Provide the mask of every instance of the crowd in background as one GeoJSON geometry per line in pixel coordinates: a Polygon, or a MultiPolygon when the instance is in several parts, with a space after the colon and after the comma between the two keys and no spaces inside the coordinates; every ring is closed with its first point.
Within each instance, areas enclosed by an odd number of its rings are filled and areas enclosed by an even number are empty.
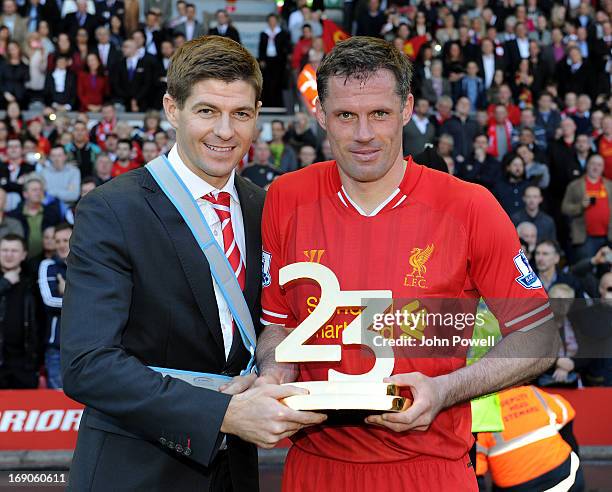
{"type": "MultiPolygon", "coordinates": [[[[561,298],[612,298],[612,97],[609,92],[612,73],[612,0],[598,2],[513,0],[386,2],[357,0],[344,2],[343,28],[348,34],[384,37],[414,59],[414,115],[403,131],[404,155],[417,155],[432,145],[450,174],[490,189],[515,225],[528,259],[550,295],[561,298]]],[[[173,53],[183,43],[208,32],[242,41],[226,10],[217,11],[211,24],[204,26],[195,6],[184,1],[146,0],[143,24],[122,1],[3,0],[0,18],[0,106],[7,114],[0,122],[0,341],[0,388],[61,387],[59,352],[61,309],[70,236],[78,198],[100,185],[171,150],[175,133],[159,117],[166,73],[173,53]],[[147,111],[141,123],[133,125],[129,113],[147,111]],[[39,115],[26,120],[22,113],[29,108],[39,115]],[[98,113],[99,120],[90,120],[87,114],[98,113]]],[[[262,27],[257,54],[264,76],[263,106],[287,108],[291,123],[285,117],[262,126],[239,168],[242,175],[265,188],[278,176],[332,157],[330,145],[297,90],[296,79],[307,64],[315,68],[326,52],[322,20],[327,18],[322,2],[286,1],[280,13],[270,14],[262,27]]],[[[556,365],[547,376],[548,385],[612,385],[612,366],[604,359],[584,368],[574,357],[579,349],[566,312],[555,313],[565,345],[556,365]]]]}

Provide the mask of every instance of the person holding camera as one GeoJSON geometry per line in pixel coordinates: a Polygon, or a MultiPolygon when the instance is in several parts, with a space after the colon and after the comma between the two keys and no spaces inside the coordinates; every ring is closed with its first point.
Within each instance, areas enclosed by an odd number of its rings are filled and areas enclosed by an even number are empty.
{"type": "Polygon", "coordinates": [[[604,161],[600,155],[596,154],[591,156],[587,162],[585,175],[573,181],[568,185],[562,204],[562,213],[569,216],[571,220],[571,238],[575,251],[575,261],[594,256],[600,248],[612,241],[612,224],[610,220],[610,213],[612,209],[612,181],[603,177],[604,161]]]}

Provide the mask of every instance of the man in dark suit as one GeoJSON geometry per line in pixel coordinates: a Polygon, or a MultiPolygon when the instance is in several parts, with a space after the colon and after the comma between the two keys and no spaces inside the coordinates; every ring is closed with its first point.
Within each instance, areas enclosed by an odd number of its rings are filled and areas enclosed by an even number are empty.
{"type": "Polygon", "coordinates": [[[227,37],[239,43],[241,42],[239,33],[237,29],[232,25],[228,12],[224,9],[220,9],[215,14],[217,23],[216,27],[209,30],[208,35],[218,35],[222,36],[227,37]]]}
{"type": "Polygon", "coordinates": [[[516,23],[515,30],[516,36],[512,39],[506,42],[504,48],[504,55],[506,59],[506,63],[509,76],[513,77],[514,73],[517,69],[521,60],[529,58],[529,40],[527,36],[527,31],[525,26],[522,22],[516,23]]]}
{"type": "Polygon", "coordinates": [[[115,98],[116,102],[122,103],[125,107],[127,111],[144,111],[151,108],[150,95],[155,86],[157,69],[154,62],[154,58],[149,55],[140,58],[138,55],[135,40],[129,39],[124,42],[122,47],[123,59],[113,67],[109,69],[111,87],[111,91],[115,98]]]}
{"type": "Polygon", "coordinates": [[[186,6],[186,21],[174,27],[174,32],[175,34],[179,33],[184,35],[186,40],[189,41],[197,38],[206,34],[206,30],[204,25],[196,19],[196,8],[194,4],[188,3],[186,6]]]}
{"type": "MultiPolygon", "coordinates": [[[[223,295],[211,276],[208,262],[181,215],[145,167],[120,176],[87,194],[80,202],[71,247],[62,317],[62,363],[65,394],[87,406],[81,421],[77,445],[71,469],[70,488],[74,490],[165,490],[258,491],[256,447],[246,441],[268,448],[305,426],[322,422],[324,415],[293,411],[277,400],[305,390],[260,382],[250,388],[255,376],[237,376],[251,357],[241,339],[223,295]],[[147,365],[236,376],[223,392],[194,387],[184,381],[162,376],[147,365]]],[[[260,318],[261,263],[260,221],[265,193],[236,174],[234,169],[251,144],[255,132],[262,81],[257,63],[247,50],[227,38],[211,37],[188,42],[176,52],[168,74],[168,93],[164,97],[165,116],[176,130],[176,144],[168,155],[168,163],[181,178],[233,267],[255,325],[260,318]]]]}
{"type": "Polygon", "coordinates": [[[486,38],[481,41],[481,52],[476,59],[479,69],[479,74],[485,84],[485,89],[489,89],[493,82],[496,70],[505,70],[504,58],[495,54],[495,46],[491,40],[486,38]]]}
{"type": "Polygon", "coordinates": [[[61,55],[57,57],[55,69],[46,75],[44,91],[46,104],[58,109],[62,109],[70,111],[76,107],[77,95],[77,83],[75,74],[68,69],[70,58],[66,55],[61,55]]]}
{"type": "Polygon", "coordinates": [[[62,32],[67,32],[74,44],[78,29],[83,28],[87,30],[90,40],[93,39],[95,30],[99,23],[97,17],[88,13],[87,10],[87,0],[76,0],[77,7],[77,11],[66,15],[63,22],[63,28],[62,32]]]}
{"type": "Polygon", "coordinates": [[[118,49],[110,42],[110,33],[107,27],[101,26],[96,29],[95,34],[97,42],[95,46],[94,51],[99,57],[103,66],[104,66],[106,73],[110,67],[121,61],[122,56],[118,49]]]}

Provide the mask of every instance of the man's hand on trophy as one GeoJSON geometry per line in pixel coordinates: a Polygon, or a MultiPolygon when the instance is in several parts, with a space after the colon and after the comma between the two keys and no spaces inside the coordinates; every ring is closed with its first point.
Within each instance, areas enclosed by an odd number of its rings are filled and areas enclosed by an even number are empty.
{"type": "Polygon", "coordinates": [[[282,386],[275,384],[264,384],[257,387],[253,387],[239,394],[234,395],[229,404],[221,428],[221,432],[236,435],[245,440],[267,449],[274,447],[279,441],[292,435],[303,428],[321,423],[328,417],[323,414],[294,410],[281,403],[279,400],[293,395],[308,394],[307,390],[292,386],[282,386]]]}
{"type": "Polygon", "coordinates": [[[226,394],[235,395],[243,392],[250,388],[257,379],[257,376],[254,372],[245,376],[237,376],[233,377],[231,381],[220,386],[219,391],[226,394]]]}
{"type": "Polygon", "coordinates": [[[419,373],[412,373],[400,374],[384,379],[385,382],[390,382],[402,387],[410,388],[413,399],[411,406],[406,410],[401,412],[367,416],[366,423],[382,426],[397,432],[402,432],[410,430],[426,431],[444,405],[444,395],[440,393],[440,388],[435,379],[419,373]]]}

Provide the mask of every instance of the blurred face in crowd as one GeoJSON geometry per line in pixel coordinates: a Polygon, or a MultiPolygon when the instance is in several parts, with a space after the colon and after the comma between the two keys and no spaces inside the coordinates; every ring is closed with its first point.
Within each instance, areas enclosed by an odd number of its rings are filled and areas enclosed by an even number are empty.
{"type": "Polygon", "coordinates": [[[443,156],[450,156],[452,153],[454,145],[454,140],[450,137],[444,135],[440,137],[438,144],[438,152],[443,156]]]}
{"type": "Polygon", "coordinates": [[[44,198],[44,188],[42,183],[38,181],[30,181],[24,185],[23,192],[23,196],[26,201],[31,205],[40,205],[44,198]]]}
{"type": "Polygon", "coordinates": [[[436,61],[434,62],[433,62],[431,67],[432,77],[437,79],[442,77],[443,68],[442,64],[437,61],[436,61]]]}
{"type": "Polygon", "coordinates": [[[216,19],[218,24],[221,25],[225,25],[229,23],[229,19],[227,13],[224,11],[218,11],[216,15],[216,19]]]}
{"type": "Polygon", "coordinates": [[[404,125],[408,123],[412,114],[414,99],[410,93],[404,105],[396,92],[396,78],[390,70],[378,70],[364,81],[354,78],[330,77],[328,81],[328,96],[322,109],[319,102],[316,115],[322,128],[326,130],[331,146],[342,176],[356,182],[367,182],[378,181],[387,175],[391,169],[402,162],[402,130],[404,125]]]}
{"type": "Polygon", "coordinates": [[[484,39],[481,44],[481,47],[483,55],[489,55],[493,54],[494,48],[494,46],[492,42],[488,39],[484,39]]]}
{"type": "Polygon", "coordinates": [[[237,80],[229,83],[216,79],[204,79],[194,84],[182,108],[167,94],[164,97],[164,106],[168,120],[176,130],[176,140],[180,156],[188,167],[199,176],[213,186],[222,187],[237,164],[248,151],[256,130],[256,122],[260,104],[256,100],[255,88],[245,80],[237,80]]]}
{"type": "Polygon", "coordinates": [[[537,210],[542,202],[542,194],[539,188],[534,186],[530,186],[524,191],[523,199],[525,206],[528,211],[533,212],[537,210]]]}
{"type": "Polygon", "coordinates": [[[87,1],[85,0],[77,0],[77,8],[80,13],[86,13],[87,11],[87,1]]]}
{"type": "Polygon", "coordinates": [[[20,141],[16,139],[10,139],[7,144],[7,156],[10,161],[17,161],[21,160],[23,156],[22,145],[20,141]]]}
{"type": "Polygon", "coordinates": [[[54,147],[51,151],[49,156],[52,164],[54,168],[58,170],[62,170],[65,166],[66,162],[66,154],[63,147],[54,147]]]}
{"type": "Polygon", "coordinates": [[[322,143],[321,146],[321,151],[325,160],[332,160],[334,159],[329,139],[325,138],[322,143]]]}
{"type": "Polygon", "coordinates": [[[255,146],[254,153],[254,164],[269,164],[271,159],[271,153],[268,144],[265,142],[257,142],[255,146]]]}
{"type": "Polygon", "coordinates": [[[282,141],[285,135],[285,130],[284,125],[280,122],[275,122],[277,121],[273,122],[272,122],[271,126],[272,140],[277,142],[282,141]]]}
{"type": "Polygon", "coordinates": [[[144,36],[142,32],[138,31],[135,31],[132,36],[132,38],[135,43],[137,49],[142,48],[145,44],[146,41],[144,36]]]}
{"type": "Polygon", "coordinates": [[[574,121],[570,118],[566,118],[561,121],[560,126],[563,137],[567,139],[573,139],[575,135],[576,127],[574,121]]]}
{"type": "Polygon", "coordinates": [[[54,237],[55,233],[55,228],[52,226],[44,229],[43,234],[43,250],[46,252],[55,252],[56,248],[55,239],[54,237]]]}
{"type": "Polygon", "coordinates": [[[507,109],[503,106],[496,106],[494,112],[494,117],[495,121],[498,125],[502,125],[506,122],[507,118],[507,109]]]}
{"type": "Polygon", "coordinates": [[[156,158],[159,154],[159,150],[155,142],[148,141],[143,143],[142,151],[143,157],[145,162],[149,162],[156,158]]]}
{"type": "Polygon", "coordinates": [[[462,98],[459,98],[456,104],[456,108],[455,108],[458,115],[462,118],[466,118],[469,114],[471,105],[469,99],[465,97],[460,97],[462,98]]]}
{"type": "Polygon", "coordinates": [[[574,49],[570,49],[568,56],[573,64],[578,64],[582,62],[582,55],[579,49],[575,48],[574,49]]]}
{"type": "Polygon", "coordinates": [[[416,102],[415,107],[415,112],[420,118],[426,117],[429,111],[429,102],[427,99],[421,98],[416,102]]]}
{"type": "Polygon", "coordinates": [[[113,134],[107,136],[105,143],[107,152],[114,154],[116,154],[118,143],[118,139],[117,135],[113,134]]]}
{"type": "Polygon", "coordinates": [[[505,105],[509,103],[510,103],[512,95],[511,89],[506,85],[502,85],[499,90],[499,99],[500,103],[505,105]]]}
{"type": "Polygon", "coordinates": [[[190,5],[186,7],[186,16],[189,21],[193,21],[195,19],[196,13],[195,7],[190,5]]]}
{"type": "Polygon", "coordinates": [[[536,267],[539,272],[547,272],[555,268],[559,262],[560,258],[553,246],[549,244],[544,243],[537,246],[535,254],[536,267]]]}
{"type": "Polygon", "coordinates": [[[168,136],[165,131],[160,131],[155,134],[154,138],[155,142],[160,150],[161,152],[162,150],[167,148],[168,144],[168,136]]]}
{"type": "Polygon", "coordinates": [[[12,0],[4,0],[3,5],[3,13],[6,15],[12,15],[16,13],[16,5],[14,1],[12,0]]]}
{"type": "Polygon", "coordinates": [[[173,44],[169,41],[163,41],[161,45],[161,53],[163,58],[171,58],[174,53],[174,48],[173,44]]]}
{"type": "Polygon", "coordinates": [[[84,123],[78,122],[74,124],[73,134],[75,143],[80,144],[89,141],[89,135],[87,130],[87,126],[84,123]]]}
{"type": "Polygon", "coordinates": [[[61,56],[57,58],[56,63],[56,69],[61,70],[66,70],[68,66],[68,61],[65,57],[61,56]]]}
{"type": "Polygon", "coordinates": [[[115,131],[119,139],[126,139],[130,140],[131,138],[132,133],[133,129],[128,123],[124,121],[119,121],[115,127],[115,131]]]}
{"type": "Polygon", "coordinates": [[[97,74],[99,68],[101,64],[97,54],[93,53],[91,53],[87,55],[87,65],[90,73],[95,74],[97,74]]]}
{"type": "Polygon", "coordinates": [[[99,177],[106,178],[110,176],[112,170],[113,164],[109,156],[107,155],[100,155],[96,161],[95,168],[96,172],[99,177]]]}
{"type": "Polygon", "coordinates": [[[530,109],[524,109],[521,113],[520,124],[525,127],[532,128],[535,124],[535,118],[532,110],[530,109]]]}
{"type": "Polygon", "coordinates": [[[534,160],[534,155],[532,151],[526,146],[524,145],[520,145],[517,150],[517,154],[523,159],[526,164],[531,164],[534,160]]]}
{"type": "Polygon", "coordinates": [[[128,39],[123,42],[122,48],[122,52],[125,58],[130,58],[134,56],[136,52],[136,48],[137,50],[136,44],[133,39],[128,39]]]}
{"type": "Polygon", "coordinates": [[[486,151],[488,147],[488,138],[484,135],[480,135],[475,138],[474,143],[474,149],[480,149],[486,152],[486,151]]]}
{"type": "Polygon", "coordinates": [[[605,116],[602,121],[602,129],[604,133],[608,136],[612,135],[612,116],[605,116]]]}
{"type": "Polygon", "coordinates": [[[316,158],[316,152],[314,148],[309,145],[304,145],[300,150],[298,155],[301,165],[304,167],[308,166],[315,162],[316,158]]]}
{"type": "Polygon", "coordinates": [[[452,109],[452,99],[445,97],[441,97],[436,104],[436,108],[439,114],[445,117],[450,116],[452,109]]]}
{"type": "Polygon", "coordinates": [[[601,178],[604,168],[604,161],[602,157],[596,154],[591,156],[587,162],[586,169],[586,173],[589,178],[593,180],[597,180],[601,178]]]}
{"type": "Polygon", "coordinates": [[[591,108],[591,101],[589,96],[583,94],[583,95],[579,96],[577,100],[577,111],[580,113],[584,113],[588,112],[591,108]]]}
{"type": "Polygon", "coordinates": [[[524,24],[522,23],[518,23],[515,28],[515,32],[517,37],[521,39],[525,38],[526,36],[526,29],[524,24]]]}
{"type": "Polygon", "coordinates": [[[581,134],[576,137],[575,146],[577,152],[582,155],[587,154],[591,147],[591,141],[588,135],[581,134]]]}
{"type": "Polygon", "coordinates": [[[118,145],[117,150],[117,159],[121,161],[125,161],[129,160],[131,151],[131,146],[128,144],[124,142],[120,142],[118,145]]]}
{"type": "Polygon", "coordinates": [[[478,75],[478,70],[479,72],[478,66],[475,62],[471,61],[470,61],[467,66],[467,72],[468,76],[473,77],[477,77],[478,75]]]}
{"type": "Polygon", "coordinates": [[[516,179],[521,179],[524,175],[524,163],[521,157],[515,157],[507,164],[506,170],[509,176],[516,179]]]}
{"type": "Polygon", "coordinates": [[[87,44],[88,42],[88,38],[89,38],[87,30],[83,28],[82,28],[77,31],[76,39],[77,43],[78,44],[87,44]]]}
{"type": "Polygon", "coordinates": [[[72,229],[65,229],[58,231],[56,231],[54,236],[55,240],[56,248],[56,253],[61,259],[65,260],[68,256],[70,252],[70,247],[69,243],[72,232],[72,229]]]}
{"type": "Polygon", "coordinates": [[[104,105],[101,110],[102,117],[104,121],[109,123],[113,121],[115,119],[116,113],[114,106],[110,105],[104,105]]]}
{"type": "Polygon", "coordinates": [[[70,45],[70,40],[67,34],[63,33],[62,33],[58,35],[58,44],[59,52],[62,53],[67,53],[70,51],[71,43],[70,45]]]}
{"type": "Polygon", "coordinates": [[[530,57],[535,58],[537,58],[540,52],[539,44],[535,41],[531,41],[529,45],[529,51],[530,57]]]}
{"type": "Polygon", "coordinates": [[[603,111],[599,110],[596,110],[591,113],[591,119],[590,117],[591,123],[592,125],[595,130],[601,130],[602,128],[602,123],[604,115],[603,111]]]}
{"type": "Polygon", "coordinates": [[[19,268],[21,264],[27,258],[27,252],[24,248],[22,242],[17,240],[8,240],[2,239],[0,242],[0,268],[5,272],[19,268]]]}
{"type": "Polygon", "coordinates": [[[612,271],[603,275],[600,281],[599,286],[599,293],[601,298],[607,301],[612,300],[612,271]]]}
{"type": "Polygon", "coordinates": [[[520,239],[521,239],[527,243],[529,251],[532,252],[537,244],[537,229],[533,223],[527,222],[523,222],[517,226],[517,233],[520,239]]]}
{"type": "Polygon", "coordinates": [[[108,29],[104,27],[100,27],[96,29],[95,33],[97,41],[101,44],[105,44],[109,43],[110,39],[110,37],[108,29]]]}

